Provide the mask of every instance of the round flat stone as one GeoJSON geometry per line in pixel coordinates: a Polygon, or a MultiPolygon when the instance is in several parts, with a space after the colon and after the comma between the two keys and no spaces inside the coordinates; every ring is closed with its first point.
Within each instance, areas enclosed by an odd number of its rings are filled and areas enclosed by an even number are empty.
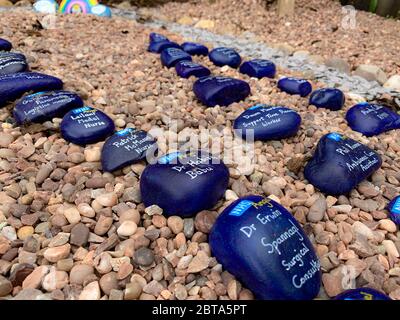
{"type": "Polygon", "coordinates": [[[58,3],[56,1],[52,0],[37,0],[33,5],[33,9],[37,12],[48,14],[56,14],[59,7],[58,3]]]}
{"type": "Polygon", "coordinates": [[[28,68],[28,64],[24,55],[20,53],[8,52],[4,52],[0,51],[0,75],[1,75],[26,71],[28,68]]]}
{"type": "Polygon", "coordinates": [[[174,42],[168,40],[164,41],[150,42],[148,49],[149,52],[158,53],[162,52],[165,49],[170,48],[174,48],[181,49],[181,46],[178,44],[174,42]]]}
{"type": "Polygon", "coordinates": [[[340,110],[343,106],[345,102],[345,97],[342,91],[338,89],[334,88],[325,88],[316,90],[311,94],[309,103],[319,108],[324,108],[329,109],[335,111],[340,110]]]}
{"type": "Polygon", "coordinates": [[[102,167],[104,171],[111,172],[136,162],[147,158],[148,157],[153,158],[157,149],[156,141],[144,131],[131,128],[127,128],[116,132],[110,137],[106,141],[103,147],[101,157],[102,167]]]}
{"type": "Polygon", "coordinates": [[[211,73],[209,69],[200,64],[190,61],[182,60],[184,61],[180,61],[175,64],[175,68],[178,75],[183,78],[189,78],[190,76],[194,76],[199,78],[207,76],[211,73]]]}
{"type": "Polygon", "coordinates": [[[340,294],[333,299],[335,300],[392,300],[392,299],[383,293],[374,289],[364,287],[366,288],[360,288],[348,290],[340,294]]]}
{"type": "Polygon", "coordinates": [[[311,83],[304,79],[295,78],[291,77],[287,77],[279,80],[277,85],[279,89],[289,94],[295,95],[299,95],[302,97],[304,97],[310,94],[312,90],[312,87],[311,83]]]}
{"type": "Polygon", "coordinates": [[[163,209],[163,214],[167,216],[176,215],[184,217],[192,216],[200,211],[212,208],[223,196],[228,186],[229,178],[229,173],[228,169],[223,162],[209,154],[204,152],[199,151],[190,153],[177,152],[169,154],[158,159],[157,163],[148,165],[143,172],[140,179],[140,188],[142,199],[146,207],[153,205],[157,205],[163,209]]]}
{"type": "Polygon", "coordinates": [[[91,107],[85,106],[85,107],[74,109],[68,112],[63,118],[60,126],[61,130],[61,134],[64,139],[75,144],[80,145],[95,143],[103,140],[114,132],[115,127],[111,118],[101,111],[91,107]]]}
{"type": "Polygon", "coordinates": [[[240,56],[234,49],[225,47],[219,47],[210,51],[209,55],[209,59],[217,66],[223,66],[227,65],[233,68],[238,68],[241,63],[241,58],[240,56]]]}
{"type": "Polygon", "coordinates": [[[395,222],[398,225],[400,225],[400,195],[396,197],[389,203],[388,208],[388,210],[390,214],[390,217],[394,223],[395,222]]]}
{"type": "Polygon", "coordinates": [[[75,93],[67,91],[58,90],[56,91],[40,92],[26,96],[16,103],[13,114],[17,124],[20,125],[26,123],[41,123],[46,121],[50,121],[55,117],[63,117],[65,113],[73,109],[83,107],[83,100],[75,93]]]}
{"type": "Polygon", "coordinates": [[[8,41],[4,39],[0,38],[0,51],[10,51],[12,48],[12,44],[8,41]]]}
{"type": "Polygon", "coordinates": [[[112,15],[111,9],[109,7],[102,4],[98,4],[90,7],[90,13],[101,17],[111,17],[112,15]]]}
{"type": "Polygon", "coordinates": [[[305,178],[313,185],[323,192],[333,195],[340,195],[348,193],[362,181],[368,177],[380,167],[382,163],[381,157],[374,151],[368,147],[354,140],[334,132],[323,136],[318,143],[312,159],[307,164],[304,171],[305,178]]]}
{"type": "Polygon", "coordinates": [[[211,107],[218,105],[222,106],[226,106],[234,102],[237,102],[245,99],[250,93],[250,87],[248,83],[242,80],[227,77],[217,76],[209,76],[198,79],[193,86],[193,90],[197,98],[206,106],[211,107]]]}
{"type": "Polygon", "coordinates": [[[274,63],[268,60],[260,59],[252,59],[254,60],[247,61],[243,63],[240,67],[239,71],[242,73],[247,75],[251,77],[260,78],[266,77],[270,78],[274,78],[276,73],[276,67],[274,63]]]}
{"type": "Polygon", "coordinates": [[[176,48],[168,48],[161,51],[161,59],[162,65],[167,67],[170,68],[175,66],[177,62],[182,61],[192,61],[192,57],[187,53],[180,49],[176,48]]]}
{"type": "Polygon", "coordinates": [[[189,42],[183,42],[181,46],[184,51],[191,55],[200,55],[204,56],[208,55],[209,51],[207,47],[199,43],[189,42]]]}
{"type": "Polygon", "coordinates": [[[347,111],[346,115],[346,119],[351,129],[355,131],[359,132],[367,136],[374,136],[395,129],[400,129],[400,115],[386,107],[378,104],[361,103],[354,106],[347,111]]]}
{"type": "Polygon", "coordinates": [[[313,246],[299,224],[285,208],[272,200],[261,196],[251,195],[236,200],[223,211],[218,217],[212,228],[209,238],[209,242],[212,253],[225,269],[232,274],[254,293],[257,298],[263,300],[310,300],[316,297],[320,290],[321,278],[320,263],[314,250],[313,246]]]}
{"type": "Polygon", "coordinates": [[[278,140],[296,135],[301,123],[301,118],[299,114],[293,110],[286,107],[278,106],[270,106],[263,104],[259,104],[248,109],[241,114],[239,116],[234,122],[233,128],[234,128],[236,134],[240,136],[244,139],[254,137],[255,140],[267,141],[268,140],[278,140]]]}

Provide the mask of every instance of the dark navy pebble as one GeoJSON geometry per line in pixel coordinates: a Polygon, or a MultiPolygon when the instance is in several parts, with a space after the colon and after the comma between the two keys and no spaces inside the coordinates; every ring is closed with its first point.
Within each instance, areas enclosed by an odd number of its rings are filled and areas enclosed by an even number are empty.
{"type": "Polygon", "coordinates": [[[150,43],[155,42],[168,41],[168,38],[163,35],[158,33],[152,32],[152,34],[151,32],[149,36],[150,42],[150,43]]]}
{"type": "Polygon", "coordinates": [[[345,97],[342,91],[338,89],[334,88],[325,88],[316,90],[311,94],[310,99],[310,105],[313,105],[319,108],[324,108],[329,109],[335,111],[340,110],[343,106],[345,102],[345,97]]]}
{"type": "Polygon", "coordinates": [[[149,44],[148,50],[149,52],[158,53],[162,52],[165,49],[170,48],[174,48],[181,49],[181,46],[178,44],[174,42],[168,40],[168,41],[153,42],[149,44]]]}
{"type": "Polygon", "coordinates": [[[191,153],[177,152],[159,158],[158,163],[148,165],[143,172],[141,176],[140,183],[141,196],[145,206],[157,205],[163,209],[163,214],[167,216],[176,215],[184,217],[189,217],[203,210],[210,209],[223,197],[228,186],[229,178],[229,172],[227,167],[218,159],[207,153],[202,153],[199,151],[191,153]]]}
{"type": "Polygon", "coordinates": [[[209,55],[209,59],[217,66],[223,66],[227,65],[233,68],[238,68],[241,63],[241,58],[240,56],[234,49],[225,47],[219,47],[210,51],[209,55]]]}
{"type": "Polygon", "coordinates": [[[270,78],[274,78],[276,73],[276,67],[274,63],[268,60],[260,59],[256,59],[248,61],[247,61],[243,63],[240,67],[240,72],[247,75],[251,77],[260,78],[266,77],[270,78]]]}
{"type": "Polygon", "coordinates": [[[201,78],[195,82],[193,86],[193,90],[197,98],[206,106],[211,107],[216,106],[214,105],[226,106],[234,102],[237,102],[245,99],[250,93],[250,87],[247,82],[237,79],[227,77],[217,76],[211,76],[207,77],[201,78]]]}
{"type": "Polygon", "coordinates": [[[0,38],[0,51],[10,51],[12,48],[12,44],[8,41],[4,39],[0,38]]]}
{"type": "Polygon", "coordinates": [[[241,198],[232,203],[218,216],[209,236],[209,242],[212,253],[227,271],[233,275],[255,294],[256,298],[263,300],[310,300],[316,297],[320,290],[321,278],[320,264],[312,244],[300,225],[283,206],[268,198],[253,195],[241,198]]]}
{"type": "Polygon", "coordinates": [[[182,60],[184,61],[180,61],[175,64],[175,68],[178,75],[183,78],[188,78],[191,76],[200,77],[198,78],[210,75],[210,70],[202,65],[191,61],[182,60]]]}
{"type": "Polygon", "coordinates": [[[0,50],[0,75],[2,75],[12,73],[23,72],[27,70],[28,68],[28,64],[24,55],[19,53],[9,52],[1,52],[0,50]]]}
{"type": "Polygon", "coordinates": [[[131,128],[127,128],[116,132],[110,137],[106,141],[102,149],[101,160],[103,171],[111,172],[144,159],[147,157],[154,158],[157,147],[156,141],[144,131],[131,128]]]}
{"type": "Polygon", "coordinates": [[[329,133],[321,138],[317,146],[312,158],[305,167],[304,174],[308,181],[323,192],[333,195],[342,195],[348,193],[362,181],[367,178],[374,172],[380,168],[382,161],[379,155],[374,151],[368,147],[354,140],[337,133],[329,133]]]}
{"type": "Polygon", "coordinates": [[[85,106],[85,107],[74,109],[70,111],[64,116],[60,125],[61,134],[64,139],[75,144],[80,145],[95,143],[103,140],[114,132],[115,126],[111,118],[101,111],[91,107],[85,106]]]}
{"type": "Polygon", "coordinates": [[[392,300],[392,299],[383,293],[374,289],[364,287],[366,288],[360,288],[348,290],[340,294],[333,299],[335,300],[392,300]]]}
{"type": "Polygon", "coordinates": [[[301,97],[305,97],[311,93],[312,89],[311,83],[304,79],[295,78],[289,77],[285,78],[283,78],[278,81],[278,88],[283,91],[289,94],[296,95],[300,95],[301,97]]]}
{"type": "Polygon", "coordinates": [[[161,61],[163,65],[169,68],[174,67],[177,62],[182,61],[192,61],[192,57],[189,54],[182,50],[177,48],[168,48],[161,51],[161,61]]]}
{"type": "Polygon", "coordinates": [[[388,210],[390,214],[390,217],[394,223],[395,222],[398,225],[400,225],[400,195],[396,197],[389,203],[388,208],[388,210]]]}
{"type": "Polygon", "coordinates": [[[183,50],[191,55],[201,55],[205,56],[208,55],[209,51],[207,47],[201,44],[192,42],[185,42],[181,45],[183,50]]]}

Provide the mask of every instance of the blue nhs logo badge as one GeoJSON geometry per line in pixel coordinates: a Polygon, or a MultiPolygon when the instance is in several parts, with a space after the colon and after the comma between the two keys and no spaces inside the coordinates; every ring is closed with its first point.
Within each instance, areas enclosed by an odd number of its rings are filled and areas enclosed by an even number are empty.
{"type": "Polygon", "coordinates": [[[252,206],[253,202],[248,200],[242,200],[230,211],[229,215],[238,217],[242,215],[252,206]]]}

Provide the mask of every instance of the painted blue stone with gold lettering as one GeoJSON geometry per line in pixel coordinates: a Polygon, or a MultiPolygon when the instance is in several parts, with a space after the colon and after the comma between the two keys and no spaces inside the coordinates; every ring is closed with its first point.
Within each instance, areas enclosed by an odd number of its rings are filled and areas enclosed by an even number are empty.
{"type": "Polygon", "coordinates": [[[367,288],[360,288],[348,290],[340,294],[333,299],[335,300],[392,300],[392,299],[383,293],[374,289],[365,287],[367,288]]]}

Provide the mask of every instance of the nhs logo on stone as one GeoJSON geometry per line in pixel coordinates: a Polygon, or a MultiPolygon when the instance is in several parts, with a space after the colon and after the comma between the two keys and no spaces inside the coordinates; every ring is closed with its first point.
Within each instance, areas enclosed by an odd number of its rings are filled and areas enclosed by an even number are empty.
{"type": "Polygon", "coordinates": [[[241,216],[252,206],[253,202],[248,200],[244,200],[240,202],[239,203],[239,204],[235,206],[235,207],[229,214],[229,215],[234,216],[241,216]]]}

